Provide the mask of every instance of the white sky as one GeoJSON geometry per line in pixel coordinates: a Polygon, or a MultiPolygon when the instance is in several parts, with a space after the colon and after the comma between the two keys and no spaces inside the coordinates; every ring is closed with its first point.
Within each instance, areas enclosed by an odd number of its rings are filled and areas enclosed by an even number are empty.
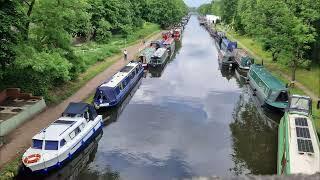
{"type": "Polygon", "coordinates": [[[202,4],[206,3],[210,3],[212,1],[210,0],[184,0],[186,4],[190,7],[197,7],[201,5],[202,4]]]}

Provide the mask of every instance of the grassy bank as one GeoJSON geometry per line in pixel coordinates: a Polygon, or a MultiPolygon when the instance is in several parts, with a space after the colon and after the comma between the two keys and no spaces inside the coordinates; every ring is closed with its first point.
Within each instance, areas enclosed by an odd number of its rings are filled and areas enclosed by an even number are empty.
{"type": "MultiPolygon", "coordinates": [[[[70,81],[61,86],[50,90],[50,95],[49,104],[51,105],[59,103],[66,99],[77,91],[83,86],[90,80],[103,71],[109,67],[118,60],[121,55],[121,49],[125,47],[123,44],[125,41],[127,46],[132,45],[138,43],[142,41],[142,39],[148,38],[160,32],[161,30],[159,26],[155,24],[146,23],[143,28],[138,30],[131,35],[126,38],[120,37],[116,37],[112,38],[109,43],[103,44],[98,44],[94,42],[90,42],[74,48],[74,50],[77,56],[84,58],[86,62],[90,65],[86,71],[80,75],[78,79],[73,81],[70,81]]],[[[13,160],[5,166],[0,170],[0,180],[11,179],[17,175],[19,165],[21,164],[21,153],[17,158],[13,160]]]]}
{"type": "MultiPolygon", "coordinates": [[[[263,59],[264,64],[271,72],[275,76],[286,84],[290,82],[288,78],[283,76],[284,73],[287,76],[291,77],[291,72],[289,67],[284,62],[289,58],[282,54],[279,58],[279,62],[272,62],[272,57],[271,53],[264,50],[263,49],[262,43],[250,37],[246,36],[240,35],[233,30],[228,29],[222,26],[217,26],[219,30],[226,32],[227,37],[232,40],[239,42],[240,47],[248,50],[251,55],[256,59],[256,63],[261,63],[262,59],[263,59]],[[244,46],[246,47],[242,47],[241,44],[244,46]]],[[[296,80],[300,83],[313,93],[319,97],[320,97],[320,79],[319,81],[320,73],[320,65],[313,65],[310,70],[302,69],[298,69],[296,73],[296,80]]],[[[320,110],[316,109],[316,102],[313,102],[313,114],[317,130],[320,135],[320,110]]],[[[307,95],[303,90],[297,87],[293,87],[295,88],[290,88],[290,92],[296,94],[307,95]]]]}
{"type": "Polygon", "coordinates": [[[145,38],[149,37],[161,31],[159,25],[151,23],[145,23],[143,27],[125,38],[120,36],[113,37],[108,43],[103,44],[99,44],[95,42],[89,42],[73,48],[76,55],[77,56],[85,60],[85,65],[87,63],[88,69],[75,80],[67,82],[62,86],[51,89],[49,93],[49,97],[47,101],[50,104],[56,104],[62,101],[67,98],[73,94],[91,79],[113,64],[117,60],[121,54],[121,49],[134,44],[141,42],[145,38]]]}

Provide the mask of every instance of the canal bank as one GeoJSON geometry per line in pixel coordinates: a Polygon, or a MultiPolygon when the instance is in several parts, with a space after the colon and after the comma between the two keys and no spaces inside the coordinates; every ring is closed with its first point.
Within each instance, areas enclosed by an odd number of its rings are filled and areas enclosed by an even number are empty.
{"type": "MultiPolygon", "coordinates": [[[[94,159],[80,174],[79,179],[113,178],[130,179],[180,179],[201,176],[217,176],[228,177],[247,174],[276,174],[277,140],[277,125],[273,121],[278,121],[280,117],[267,117],[256,102],[242,77],[235,70],[222,68],[218,62],[218,53],[214,42],[205,29],[199,26],[197,19],[193,16],[186,27],[182,39],[182,46],[175,56],[162,70],[148,72],[135,92],[125,106],[120,106],[121,110],[116,112],[112,123],[104,128],[104,133],[99,143],[94,159]]],[[[107,110],[104,114],[111,114],[107,110]]]]}
{"type": "MultiPolygon", "coordinates": [[[[279,79],[286,84],[291,82],[290,81],[289,69],[278,63],[272,62],[270,53],[263,50],[260,44],[255,41],[251,38],[242,36],[231,30],[223,26],[219,25],[218,24],[217,29],[222,31],[226,33],[227,37],[233,41],[236,41],[240,47],[244,49],[253,57],[259,61],[255,63],[260,63],[264,60],[264,64],[271,73],[279,79]]],[[[306,95],[311,97],[313,101],[313,112],[315,123],[317,131],[320,136],[320,110],[318,110],[316,105],[318,100],[320,100],[320,90],[319,86],[320,80],[320,68],[318,64],[318,67],[313,67],[311,71],[301,69],[297,71],[297,80],[295,83],[295,87],[290,87],[290,92],[294,94],[299,94],[306,95]]]]}
{"type": "MultiPolygon", "coordinates": [[[[44,112],[40,114],[18,128],[8,135],[7,139],[7,143],[1,147],[0,152],[0,159],[1,157],[0,165],[1,169],[6,169],[5,165],[9,163],[8,167],[9,171],[16,171],[18,165],[20,161],[20,158],[18,158],[30,144],[32,136],[43,128],[47,126],[52,122],[58,118],[66,107],[70,102],[78,102],[83,100],[89,96],[95,89],[99,85],[105,80],[112,76],[116,72],[129,62],[123,60],[122,56],[118,55],[117,56],[111,57],[110,61],[114,63],[109,67],[83,85],[80,89],[67,99],[58,105],[47,108],[44,112]],[[14,160],[12,165],[8,162],[14,160]]],[[[129,54],[129,59],[133,59],[136,54],[142,48],[142,44],[143,43],[139,42],[127,48],[129,54]]],[[[161,33],[158,33],[148,38],[148,42],[149,41],[157,39],[161,36],[161,33]]],[[[3,172],[9,174],[9,176],[17,172],[3,172]]],[[[99,63],[98,65],[94,68],[99,68],[99,63]]],[[[3,177],[1,173],[1,178],[3,177]]]]}

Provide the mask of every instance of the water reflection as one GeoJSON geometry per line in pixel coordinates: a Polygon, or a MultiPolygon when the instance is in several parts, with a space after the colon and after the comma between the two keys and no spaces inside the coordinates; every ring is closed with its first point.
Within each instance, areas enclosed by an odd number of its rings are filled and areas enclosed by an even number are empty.
{"type": "Polygon", "coordinates": [[[239,99],[234,112],[233,117],[234,121],[229,126],[232,133],[233,149],[232,158],[234,162],[234,167],[230,169],[235,175],[248,174],[274,174],[276,171],[277,143],[277,124],[265,118],[258,113],[257,108],[253,102],[248,94],[242,94],[239,99]]]}

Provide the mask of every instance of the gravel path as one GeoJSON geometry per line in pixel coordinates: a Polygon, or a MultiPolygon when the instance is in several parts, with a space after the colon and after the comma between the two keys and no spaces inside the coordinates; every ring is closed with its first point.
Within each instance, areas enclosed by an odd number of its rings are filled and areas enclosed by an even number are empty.
{"type": "MultiPolygon", "coordinates": [[[[118,56],[118,60],[112,65],[107,69],[89,81],[73,95],[61,103],[55,106],[47,108],[45,111],[39,114],[32,119],[28,121],[18,128],[9,134],[7,138],[8,142],[0,148],[0,168],[15,158],[21,153],[25,151],[30,145],[32,137],[42,129],[50,124],[58,118],[65,109],[70,102],[79,102],[85,99],[93,93],[97,86],[110,77],[118,71],[124,66],[128,63],[128,61],[124,61],[122,56],[118,56]]],[[[143,48],[142,44],[141,42],[127,48],[128,54],[128,59],[133,59],[136,53],[143,48]]],[[[154,40],[160,37],[161,33],[156,33],[158,34],[152,36],[148,39],[149,41],[154,40]]]]}

